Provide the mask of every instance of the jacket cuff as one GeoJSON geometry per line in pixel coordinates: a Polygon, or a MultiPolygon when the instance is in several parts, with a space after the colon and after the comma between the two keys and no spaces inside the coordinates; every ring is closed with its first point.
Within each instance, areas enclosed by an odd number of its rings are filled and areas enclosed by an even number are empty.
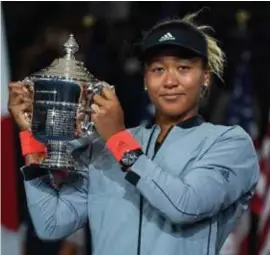
{"type": "Polygon", "coordinates": [[[42,168],[37,164],[32,164],[30,165],[21,167],[20,169],[23,175],[25,181],[28,181],[45,176],[49,176],[49,173],[47,169],[43,168],[42,168]]]}
{"type": "Polygon", "coordinates": [[[155,175],[159,175],[158,171],[155,170],[157,169],[156,167],[149,158],[145,155],[141,155],[131,167],[129,171],[127,173],[125,177],[125,179],[135,186],[137,186],[140,182],[141,181],[145,179],[153,179],[155,175]]]}
{"type": "Polygon", "coordinates": [[[131,183],[132,185],[136,186],[140,179],[140,176],[136,173],[131,170],[129,170],[126,175],[125,178],[125,179],[131,183]]]}

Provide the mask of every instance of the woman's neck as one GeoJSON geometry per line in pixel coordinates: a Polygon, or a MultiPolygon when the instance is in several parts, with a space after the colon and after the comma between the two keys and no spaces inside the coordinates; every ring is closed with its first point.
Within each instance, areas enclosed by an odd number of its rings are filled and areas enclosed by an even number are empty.
{"type": "Polygon", "coordinates": [[[156,124],[158,124],[160,126],[161,130],[160,134],[158,138],[158,141],[161,142],[164,138],[171,127],[188,119],[197,115],[198,113],[197,111],[193,111],[186,114],[182,114],[181,116],[175,117],[166,116],[158,113],[156,115],[156,124]]]}

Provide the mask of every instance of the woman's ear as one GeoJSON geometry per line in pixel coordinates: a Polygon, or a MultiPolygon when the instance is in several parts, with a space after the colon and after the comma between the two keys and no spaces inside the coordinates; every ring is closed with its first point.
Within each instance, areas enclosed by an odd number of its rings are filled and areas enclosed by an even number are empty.
{"type": "Polygon", "coordinates": [[[148,65],[144,64],[143,69],[143,77],[144,85],[144,89],[147,90],[147,66],[148,65]]]}
{"type": "Polygon", "coordinates": [[[209,69],[207,67],[204,71],[203,78],[203,84],[208,87],[210,84],[211,74],[209,69]]]}
{"type": "Polygon", "coordinates": [[[147,91],[147,87],[146,78],[144,76],[144,90],[147,91]]]}

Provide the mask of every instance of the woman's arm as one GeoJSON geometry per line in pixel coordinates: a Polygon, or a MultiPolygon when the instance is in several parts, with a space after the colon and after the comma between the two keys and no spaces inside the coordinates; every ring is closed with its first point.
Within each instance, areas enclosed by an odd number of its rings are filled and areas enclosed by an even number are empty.
{"type": "MultiPolygon", "coordinates": [[[[207,152],[204,156],[196,161],[186,175],[182,179],[174,176],[164,169],[160,167],[144,155],[140,156],[126,175],[126,179],[136,186],[141,193],[149,202],[153,206],[173,222],[182,224],[195,222],[207,217],[211,217],[223,209],[229,206],[241,198],[248,200],[252,194],[258,180],[259,168],[256,154],[250,138],[242,129],[236,128],[232,128],[221,136],[211,148],[207,152]]],[[[177,161],[177,154],[175,154],[175,160],[177,161]]]]}
{"type": "Polygon", "coordinates": [[[48,175],[46,175],[29,180],[25,170],[23,169],[25,181],[24,182],[28,207],[37,235],[42,239],[51,239],[49,240],[59,239],[70,235],[83,226],[86,222],[88,209],[87,210],[88,184],[89,183],[88,176],[88,169],[85,168],[74,176],[72,181],[68,184],[62,184],[61,188],[58,190],[54,188],[48,175]]]}

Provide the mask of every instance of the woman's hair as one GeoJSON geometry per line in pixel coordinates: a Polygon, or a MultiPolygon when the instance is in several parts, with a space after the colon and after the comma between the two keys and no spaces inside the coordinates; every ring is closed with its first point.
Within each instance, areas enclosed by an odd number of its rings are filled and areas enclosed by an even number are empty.
{"type": "Polygon", "coordinates": [[[207,30],[212,30],[213,32],[213,28],[209,26],[205,25],[198,25],[195,21],[195,19],[201,11],[199,11],[195,13],[188,14],[181,19],[182,18],[167,19],[169,20],[162,21],[158,23],[154,26],[145,34],[144,38],[145,38],[155,30],[165,26],[175,25],[177,28],[177,24],[183,24],[183,23],[190,26],[194,29],[195,29],[202,34],[203,34],[206,39],[207,45],[207,51],[208,57],[206,65],[209,69],[211,73],[216,75],[222,80],[223,73],[225,61],[225,54],[221,48],[219,46],[216,39],[208,34],[207,30]]]}

